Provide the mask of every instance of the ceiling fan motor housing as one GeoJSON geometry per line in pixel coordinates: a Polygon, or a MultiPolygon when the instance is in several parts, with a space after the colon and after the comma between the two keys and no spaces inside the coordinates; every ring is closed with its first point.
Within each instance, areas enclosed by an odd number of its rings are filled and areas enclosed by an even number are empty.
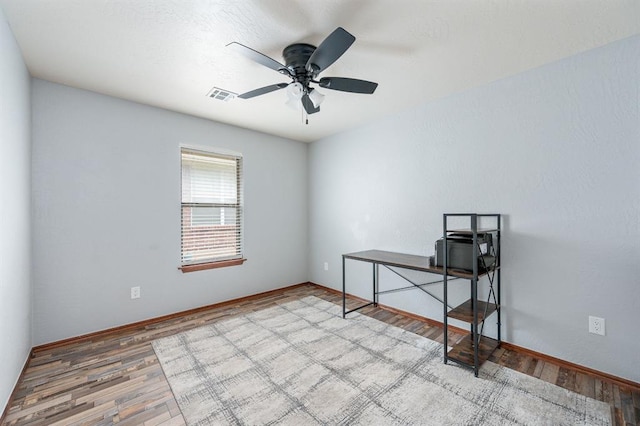
{"type": "Polygon", "coordinates": [[[283,56],[286,66],[291,72],[294,80],[301,83],[306,88],[311,80],[315,77],[313,72],[308,71],[306,67],[308,60],[316,49],[316,46],[303,43],[298,43],[287,46],[283,51],[283,56]]]}

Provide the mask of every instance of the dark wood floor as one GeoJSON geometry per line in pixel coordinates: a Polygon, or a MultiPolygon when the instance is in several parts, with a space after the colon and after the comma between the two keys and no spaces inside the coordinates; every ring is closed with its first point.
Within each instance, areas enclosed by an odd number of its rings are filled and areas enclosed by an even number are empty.
{"type": "MultiPolygon", "coordinates": [[[[36,351],[19,383],[2,425],[61,425],[80,424],[103,425],[115,423],[129,425],[183,425],[184,421],[151,345],[154,339],[269,306],[287,299],[292,300],[312,295],[341,305],[341,296],[314,285],[302,285],[274,293],[140,327],[88,340],[36,351]]],[[[500,348],[490,357],[491,361],[610,404],[615,425],[637,425],[640,421],[640,389],[627,388],[602,378],[586,374],[525,354],[500,348]]],[[[442,343],[443,337],[442,329],[418,320],[382,309],[370,307],[359,312],[442,343]]],[[[449,333],[450,345],[462,338],[463,334],[449,333]]]]}

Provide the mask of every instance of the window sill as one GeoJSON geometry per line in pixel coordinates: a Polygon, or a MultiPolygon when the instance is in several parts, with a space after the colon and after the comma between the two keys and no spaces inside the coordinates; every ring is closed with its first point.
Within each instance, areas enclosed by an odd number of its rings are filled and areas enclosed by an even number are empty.
{"type": "Polygon", "coordinates": [[[243,259],[236,259],[204,263],[191,265],[185,265],[178,268],[184,273],[192,272],[211,269],[233,266],[240,265],[244,263],[247,259],[241,258],[243,259]]]}

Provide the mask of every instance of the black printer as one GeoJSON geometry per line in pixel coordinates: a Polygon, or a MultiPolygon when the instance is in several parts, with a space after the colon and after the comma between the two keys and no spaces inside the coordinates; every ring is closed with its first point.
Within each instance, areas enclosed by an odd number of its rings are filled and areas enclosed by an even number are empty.
{"type": "MultiPolygon", "coordinates": [[[[473,233],[452,233],[447,236],[447,260],[448,268],[473,271],[473,233]]],[[[493,256],[492,233],[477,233],[478,255],[476,260],[478,267],[478,271],[484,271],[491,268],[495,261],[495,256],[493,256]]],[[[443,266],[443,254],[444,240],[441,238],[435,242],[435,260],[436,266],[443,266]]]]}

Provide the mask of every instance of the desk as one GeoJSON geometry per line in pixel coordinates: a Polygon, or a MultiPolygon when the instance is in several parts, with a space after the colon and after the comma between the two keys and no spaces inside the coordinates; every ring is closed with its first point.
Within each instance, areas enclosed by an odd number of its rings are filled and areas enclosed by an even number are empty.
{"type": "MultiPolygon", "coordinates": [[[[416,283],[409,279],[390,267],[394,267],[430,273],[432,274],[443,275],[443,267],[429,266],[429,257],[378,250],[367,250],[342,255],[343,307],[343,319],[347,314],[372,305],[377,307],[379,295],[394,292],[412,289],[418,289],[424,292],[433,298],[444,304],[444,301],[431,293],[423,287],[433,284],[444,282],[441,279],[424,283],[416,283]],[[347,259],[365,262],[372,264],[373,288],[372,294],[373,298],[371,302],[348,311],[346,309],[346,288],[345,263],[347,259]],[[411,286],[388,290],[380,292],[378,286],[379,266],[382,265],[411,284],[411,286]]],[[[447,269],[447,276],[453,277],[448,280],[463,278],[468,279],[473,279],[473,274],[466,271],[447,269]]]]}
{"type": "Polygon", "coordinates": [[[441,267],[429,265],[429,257],[378,250],[366,250],[342,255],[343,303],[343,319],[347,314],[372,305],[377,307],[379,295],[394,292],[412,289],[419,289],[444,305],[444,340],[447,341],[447,317],[470,323],[470,334],[458,343],[450,350],[444,344],[444,360],[445,364],[450,360],[473,369],[477,378],[479,367],[500,344],[499,274],[498,278],[498,297],[493,289],[493,281],[496,272],[500,269],[499,265],[494,265],[488,270],[483,269],[475,274],[469,271],[447,268],[446,271],[441,267]],[[346,309],[346,279],[345,266],[347,259],[371,263],[373,279],[372,292],[372,301],[348,311],[346,309]],[[471,299],[454,308],[447,304],[447,282],[456,279],[462,279],[471,280],[471,299]],[[399,276],[412,285],[398,288],[383,291],[379,291],[378,281],[380,265],[399,276]],[[406,269],[439,275],[442,279],[421,283],[416,283],[397,270],[392,268],[406,269]],[[497,339],[487,337],[482,334],[482,327],[478,332],[478,327],[484,325],[484,321],[487,316],[497,311],[498,325],[497,339]],[[489,274],[490,290],[487,302],[477,300],[477,286],[478,278],[489,274]],[[431,293],[424,287],[438,283],[444,283],[444,301],[431,293]],[[494,303],[489,303],[493,293],[494,303]]]}

